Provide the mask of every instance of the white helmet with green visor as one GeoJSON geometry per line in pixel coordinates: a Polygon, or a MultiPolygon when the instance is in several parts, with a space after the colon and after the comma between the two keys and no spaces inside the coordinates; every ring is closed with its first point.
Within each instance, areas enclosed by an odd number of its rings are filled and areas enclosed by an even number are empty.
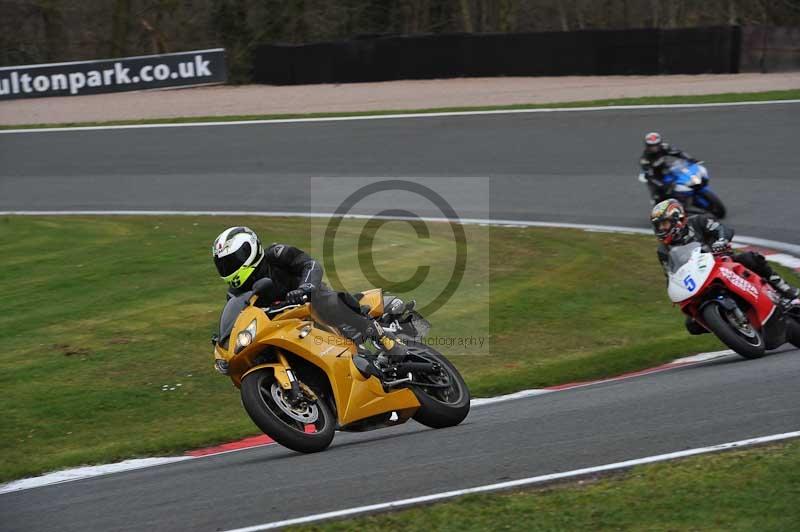
{"type": "Polygon", "coordinates": [[[212,253],[215,265],[221,277],[232,288],[239,288],[246,282],[264,257],[264,250],[256,234],[249,227],[237,226],[226,229],[216,239],[212,247],[212,253]]]}

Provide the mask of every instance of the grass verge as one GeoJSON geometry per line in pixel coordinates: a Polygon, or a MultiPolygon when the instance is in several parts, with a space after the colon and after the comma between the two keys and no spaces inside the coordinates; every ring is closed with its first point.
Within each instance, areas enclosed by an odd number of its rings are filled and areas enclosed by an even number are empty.
{"type": "Polygon", "coordinates": [[[354,116],[373,116],[403,114],[420,114],[448,112],[491,111],[585,107],[598,107],[665,104],[669,105],[711,103],[727,103],[800,99],[800,89],[742,93],[723,93],[703,95],[638,97],[535,104],[520,104],[489,106],[468,106],[437,108],[427,108],[408,110],[385,110],[358,112],[339,112],[276,114],[259,114],[167,118],[81,122],[51,123],[8,125],[0,125],[0,130],[9,129],[27,129],[124,125],[220,122],[231,122],[265,120],[350,117],[354,116]]]}
{"type": "MultiPolygon", "coordinates": [[[[258,433],[241,408],[236,389],[213,370],[209,337],[216,328],[225,290],[210,261],[209,244],[224,227],[247,223],[267,240],[291,243],[314,252],[312,234],[322,234],[322,220],[174,216],[168,217],[0,217],[0,234],[15,236],[0,240],[4,274],[0,280],[4,308],[0,316],[0,388],[0,407],[6,419],[0,426],[0,481],[64,467],[174,452],[258,433]]],[[[434,335],[450,338],[486,337],[486,347],[455,343],[441,348],[459,367],[476,397],[578,380],[607,376],[651,366],[687,353],[722,349],[713,336],[690,337],[684,330],[682,316],[666,299],[663,277],[656,259],[652,237],[588,232],[574,230],[467,226],[467,255],[486,259],[469,264],[452,299],[431,317],[434,335]]],[[[373,246],[378,271],[388,278],[404,278],[419,265],[446,263],[453,239],[447,224],[430,224],[430,238],[422,241],[406,223],[394,222],[382,226],[373,246]]],[[[359,279],[358,251],[337,258],[337,271],[346,284],[359,279]]],[[[336,240],[356,250],[363,221],[344,221],[336,240]]],[[[434,288],[446,283],[450,269],[432,267],[430,277],[434,288]]],[[[423,302],[434,295],[424,286],[412,292],[423,302]]]]}
{"type": "Polygon", "coordinates": [[[662,531],[795,531],[800,520],[800,443],[795,441],[787,444],[690,458],[680,461],[637,467],[625,473],[543,488],[506,494],[472,495],[449,502],[387,514],[292,529],[310,531],[357,530],[367,532],[434,530],[455,532],[492,530],[547,531],[591,530],[662,531]]]}

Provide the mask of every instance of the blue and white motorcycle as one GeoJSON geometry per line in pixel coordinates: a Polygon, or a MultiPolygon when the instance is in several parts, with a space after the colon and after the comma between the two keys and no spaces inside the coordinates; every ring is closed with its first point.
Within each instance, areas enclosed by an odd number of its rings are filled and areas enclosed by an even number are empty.
{"type": "MultiPolygon", "coordinates": [[[[667,192],[663,199],[674,198],[681,202],[689,212],[695,212],[708,213],[718,219],[724,218],[726,214],[726,208],[720,199],[711,189],[709,185],[709,176],[705,167],[699,162],[691,162],[676,158],[669,158],[672,160],[668,163],[668,169],[663,175],[662,179],[663,187],[667,192]]],[[[639,182],[647,183],[648,181],[643,173],[639,173],[639,182]]]]}

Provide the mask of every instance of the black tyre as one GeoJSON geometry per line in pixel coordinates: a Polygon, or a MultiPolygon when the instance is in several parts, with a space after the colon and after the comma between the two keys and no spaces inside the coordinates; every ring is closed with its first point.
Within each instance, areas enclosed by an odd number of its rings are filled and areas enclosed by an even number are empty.
{"type": "Polygon", "coordinates": [[[703,308],[703,319],[714,334],[726,345],[740,355],[749,359],[761,358],[765,353],[765,345],[761,333],[749,323],[742,323],[737,320],[734,312],[725,309],[716,304],[712,303],[703,308]]]}
{"type": "Polygon", "coordinates": [[[335,420],[331,411],[325,401],[321,399],[313,403],[309,403],[301,407],[293,407],[285,400],[285,396],[270,370],[265,369],[246,375],[241,384],[241,396],[244,407],[249,416],[260,429],[278,443],[297,452],[310,453],[321,451],[329,446],[335,434],[335,420]],[[313,427],[314,432],[307,432],[308,427],[313,427]]]}
{"type": "Polygon", "coordinates": [[[702,194],[709,203],[709,205],[707,209],[709,213],[717,219],[722,220],[726,215],[726,208],[718,196],[714,193],[708,190],[702,193],[702,194]]]}
{"type": "Polygon", "coordinates": [[[439,365],[441,369],[440,374],[421,374],[413,376],[415,381],[425,381],[440,387],[426,387],[422,385],[412,385],[412,390],[421,404],[420,408],[413,417],[417,422],[432,428],[444,428],[457,425],[465,419],[470,409],[470,394],[466,384],[455,366],[440,353],[427,345],[409,343],[408,348],[410,356],[416,359],[421,358],[439,365]],[[451,384],[447,387],[441,387],[442,384],[451,384]]]}
{"type": "Polygon", "coordinates": [[[791,316],[787,316],[786,320],[787,326],[787,341],[791,344],[800,349],[800,322],[791,316]]]}

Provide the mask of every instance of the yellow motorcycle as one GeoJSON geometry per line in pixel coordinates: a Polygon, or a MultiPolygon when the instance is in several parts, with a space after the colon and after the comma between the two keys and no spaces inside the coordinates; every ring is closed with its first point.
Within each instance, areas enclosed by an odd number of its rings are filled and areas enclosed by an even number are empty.
{"type": "Polygon", "coordinates": [[[255,424],[276,442],[293,450],[306,453],[322,451],[329,446],[336,431],[365,431],[402,424],[411,418],[434,429],[458,425],[470,410],[470,393],[462,377],[450,361],[421,340],[428,332],[429,324],[413,307],[376,289],[359,294],[362,311],[382,327],[391,331],[407,344],[408,354],[402,361],[392,363],[383,356],[347,339],[336,330],[314,319],[311,303],[296,305],[271,301],[274,289],[270,278],[255,282],[252,290],[228,301],[221,315],[219,333],[213,339],[216,370],[229,377],[240,392],[244,408],[255,424]]]}

